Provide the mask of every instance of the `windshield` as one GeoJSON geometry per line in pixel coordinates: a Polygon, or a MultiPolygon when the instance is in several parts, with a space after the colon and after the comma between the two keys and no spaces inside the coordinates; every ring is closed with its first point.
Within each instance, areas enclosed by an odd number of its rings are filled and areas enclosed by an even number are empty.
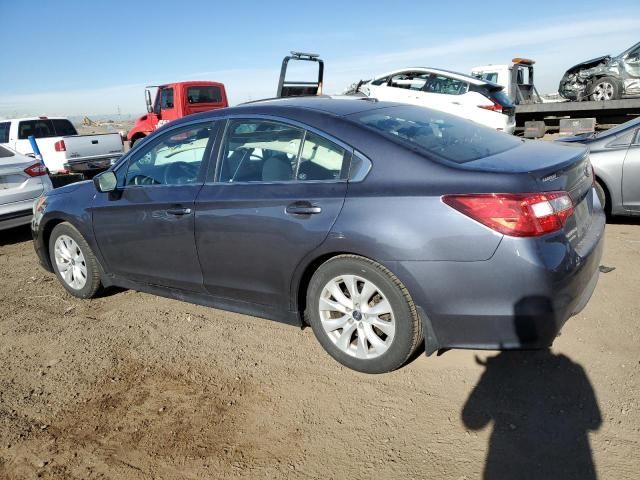
{"type": "Polygon", "coordinates": [[[416,148],[422,151],[456,163],[464,163],[500,153],[513,148],[521,144],[521,140],[516,137],[502,133],[455,116],[425,108],[410,106],[396,106],[353,114],[349,116],[361,124],[386,136],[410,148],[416,148]]]}

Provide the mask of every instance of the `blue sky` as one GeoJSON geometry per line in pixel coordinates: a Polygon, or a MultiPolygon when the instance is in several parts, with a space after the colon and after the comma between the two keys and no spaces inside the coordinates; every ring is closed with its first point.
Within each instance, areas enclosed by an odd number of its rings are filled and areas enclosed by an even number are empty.
{"type": "Polygon", "coordinates": [[[217,80],[225,82],[232,103],[274,95],[281,58],[291,50],[319,52],[326,61],[325,83],[327,93],[338,93],[354,81],[397,68],[412,66],[440,67],[468,73],[474,65],[506,63],[515,55],[536,59],[536,82],[540,91],[553,93],[563,72],[573,64],[605,53],[616,54],[640,40],[640,2],[616,0],[603,9],[601,1],[484,2],[461,0],[453,2],[403,2],[381,1],[355,2],[325,0],[317,2],[191,0],[187,2],[99,1],[40,1],[0,0],[0,40],[3,47],[0,53],[0,116],[39,114],[59,115],[108,114],[118,111],[135,114],[144,111],[143,85],[190,79],[217,80]]]}

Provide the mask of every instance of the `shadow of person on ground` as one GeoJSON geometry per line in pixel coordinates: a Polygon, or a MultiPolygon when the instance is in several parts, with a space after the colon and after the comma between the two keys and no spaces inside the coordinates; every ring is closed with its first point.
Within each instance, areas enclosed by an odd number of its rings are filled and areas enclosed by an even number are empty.
{"type": "MultiPolygon", "coordinates": [[[[472,430],[482,429],[492,422],[493,426],[483,475],[484,479],[497,479],[596,480],[596,473],[587,432],[597,430],[603,422],[594,391],[583,368],[565,355],[553,353],[547,349],[535,351],[504,351],[484,362],[476,360],[487,368],[463,407],[462,418],[465,426],[472,430]]],[[[531,323],[526,315],[516,315],[515,330],[520,340],[531,340],[531,323]]]]}

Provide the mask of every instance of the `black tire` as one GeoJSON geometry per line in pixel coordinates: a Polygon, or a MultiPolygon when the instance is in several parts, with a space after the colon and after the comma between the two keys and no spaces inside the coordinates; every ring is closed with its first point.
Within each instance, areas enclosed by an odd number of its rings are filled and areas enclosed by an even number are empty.
{"type": "Polygon", "coordinates": [[[98,262],[91,249],[81,234],[74,226],[67,222],[63,222],[55,226],[49,239],[49,254],[54,271],[60,282],[67,291],[72,295],[76,297],[86,299],[95,297],[101,288],[100,274],[101,270],[98,262]],[[84,262],[83,264],[86,268],[86,281],[83,287],[78,289],[71,287],[65,280],[60,272],[56,262],[55,253],[55,244],[57,239],[64,234],[74,240],[84,257],[84,262]]]}
{"type": "Polygon", "coordinates": [[[365,373],[383,373],[392,371],[404,365],[423,340],[423,328],[414,303],[407,289],[396,276],[383,266],[369,259],[354,255],[340,255],[330,259],[319,267],[310,281],[307,291],[305,318],[312,328],[316,337],[325,350],[336,360],[347,367],[365,373]],[[390,303],[395,320],[395,331],[392,341],[384,353],[374,358],[360,359],[345,352],[337,347],[323,328],[319,310],[320,300],[324,287],[333,279],[342,275],[355,275],[373,283],[390,303]]]}
{"type": "Polygon", "coordinates": [[[144,136],[137,136],[139,137],[134,137],[134,138],[130,140],[130,144],[129,148],[132,149],[136,143],[145,138],[144,136]]]}
{"type": "Polygon", "coordinates": [[[592,92],[590,96],[591,100],[596,101],[603,101],[621,99],[621,88],[620,84],[618,80],[612,77],[607,76],[598,79],[593,82],[593,87],[592,92]],[[605,98],[601,98],[601,87],[605,89],[607,97],[605,98]]]}
{"type": "Polygon", "coordinates": [[[601,204],[607,217],[610,218],[611,214],[611,204],[608,192],[604,186],[599,182],[601,181],[595,180],[594,186],[596,193],[601,204]]]}

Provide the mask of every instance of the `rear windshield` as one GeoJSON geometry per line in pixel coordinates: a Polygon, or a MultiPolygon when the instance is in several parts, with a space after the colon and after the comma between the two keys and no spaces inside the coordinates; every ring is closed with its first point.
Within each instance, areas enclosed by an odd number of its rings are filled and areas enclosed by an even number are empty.
{"type": "Polygon", "coordinates": [[[461,164],[503,152],[518,146],[522,142],[518,138],[445,113],[414,106],[397,106],[357,113],[349,117],[389,138],[410,148],[434,155],[446,160],[461,164]]]}
{"type": "Polygon", "coordinates": [[[47,119],[40,119],[36,120],[20,121],[18,128],[18,139],[26,139],[32,135],[36,138],[43,138],[61,136],[77,135],[77,131],[70,121],[65,119],[57,119],[53,120],[47,119]]]}
{"type": "Polygon", "coordinates": [[[195,86],[187,88],[187,99],[189,104],[208,103],[220,103],[222,100],[221,88],[214,86],[195,86]]]}

